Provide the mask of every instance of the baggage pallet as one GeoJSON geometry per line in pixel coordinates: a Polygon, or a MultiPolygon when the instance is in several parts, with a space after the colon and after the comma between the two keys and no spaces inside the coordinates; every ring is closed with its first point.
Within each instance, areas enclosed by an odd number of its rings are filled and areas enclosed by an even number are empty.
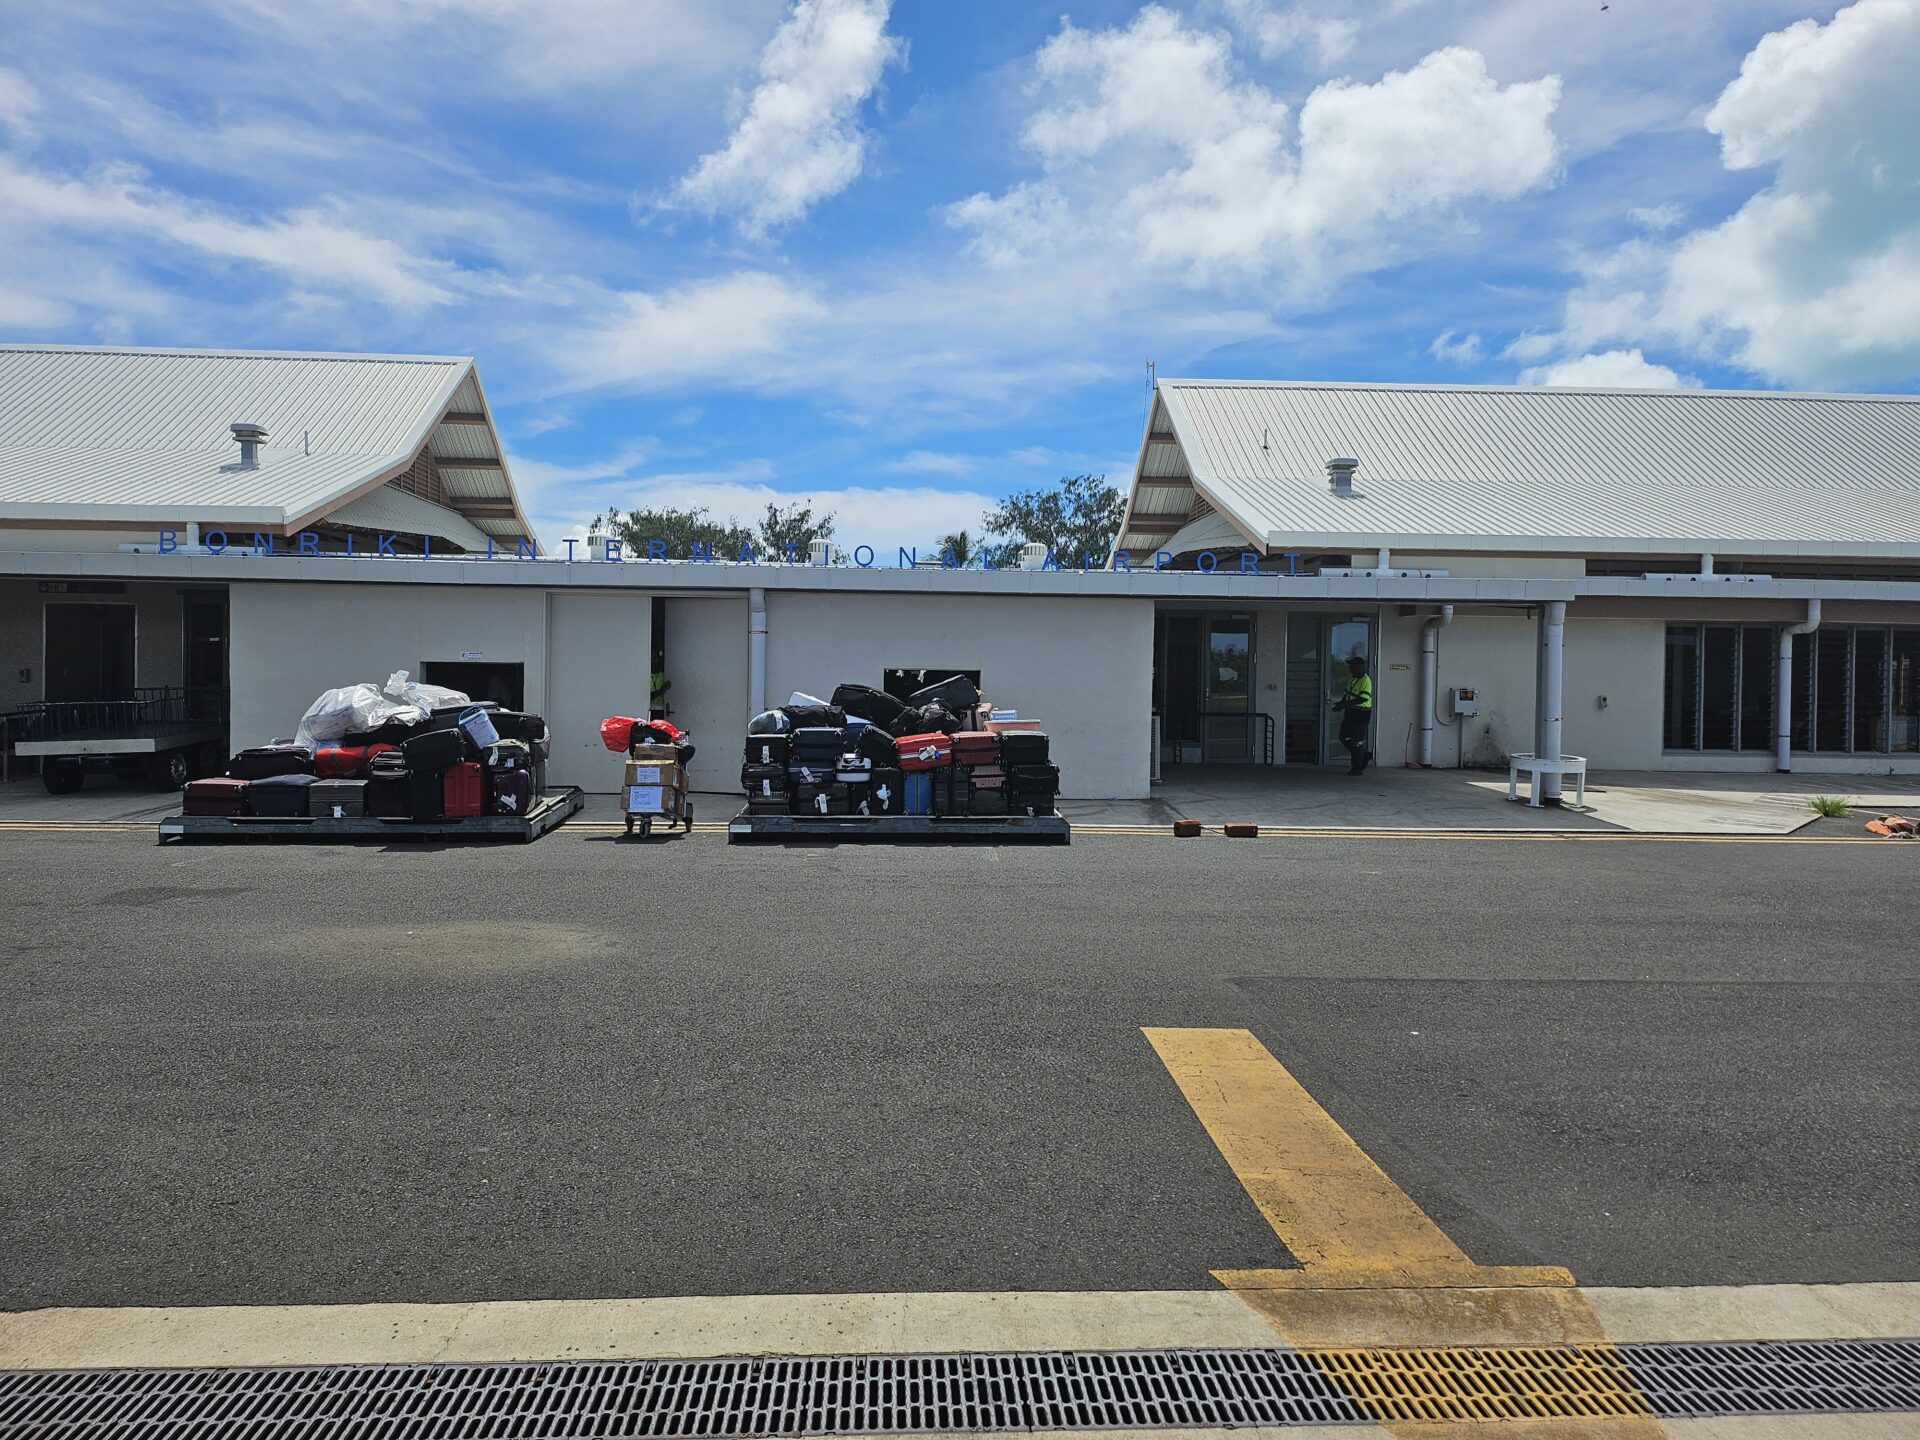
{"type": "Polygon", "coordinates": [[[1057,814],[1041,816],[864,816],[755,814],[744,810],[728,824],[729,844],[801,838],[824,838],[871,841],[903,841],[968,838],[1006,843],[1071,844],[1070,822],[1057,814]]]}
{"type": "Polygon", "coordinates": [[[176,841],[233,841],[256,837],[318,841],[393,840],[400,839],[534,841],[583,808],[584,796],[579,787],[567,787],[541,794],[526,816],[482,816],[454,819],[422,820],[369,816],[343,818],[173,815],[159,822],[158,842],[176,841]]]}

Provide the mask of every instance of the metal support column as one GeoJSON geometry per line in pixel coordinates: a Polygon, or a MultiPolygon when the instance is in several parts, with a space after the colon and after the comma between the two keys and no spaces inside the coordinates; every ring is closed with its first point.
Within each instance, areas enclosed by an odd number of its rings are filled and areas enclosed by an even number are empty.
{"type": "MultiPolygon", "coordinates": [[[[1542,760],[1558,761],[1562,753],[1563,668],[1566,601],[1551,601],[1542,606],[1540,626],[1540,687],[1537,697],[1537,728],[1540,742],[1537,753],[1542,760]]],[[[1542,802],[1548,804],[1559,804],[1561,787],[1559,777],[1540,777],[1542,802]]]]}
{"type": "Polygon", "coordinates": [[[767,615],[765,589],[760,587],[752,587],[749,592],[750,612],[749,638],[750,644],[749,695],[750,718],[766,710],[767,615]]]}

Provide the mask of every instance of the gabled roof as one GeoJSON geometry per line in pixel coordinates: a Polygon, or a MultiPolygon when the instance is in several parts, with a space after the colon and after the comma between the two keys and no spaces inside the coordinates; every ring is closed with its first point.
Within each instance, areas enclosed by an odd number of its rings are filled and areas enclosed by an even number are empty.
{"type": "Polygon", "coordinates": [[[1140,453],[1119,545],[1134,552],[1183,547],[1196,521],[1214,536],[1216,510],[1249,545],[1272,550],[1420,549],[1591,554],[1920,555],[1920,395],[1825,395],[1693,390],[1631,390],[1160,380],[1140,453]],[[1324,467],[1337,455],[1361,462],[1350,495],[1333,492],[1324,467]]]}
{"type": "Polygon", "coordinates": [[[466,546],[491,534],[507,548],[531,533],[514,491],[473,360],[463,357],[14,345],[0,347],[0,520],[43,524],[124,522],[130,526],[183,522],[290,533],[325,520],[358,525],[349,510],[396,482],[374,507],[466,546]],[[257,468],[242,469],[229,425],[237,420],[260,424],[268,433],[257,468]]]}

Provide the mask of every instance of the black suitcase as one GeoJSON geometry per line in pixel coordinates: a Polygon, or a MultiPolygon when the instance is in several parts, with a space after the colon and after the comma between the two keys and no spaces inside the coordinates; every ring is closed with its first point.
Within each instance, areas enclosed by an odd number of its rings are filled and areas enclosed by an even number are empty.
{"type": "Polygon", "coordinates": [[[1045,765],[1049,759],[1049,743],[1047,734],[1037,732],[1006,731],[1000,735],[1001,751],[1004,763],[1010,766],[1021,765],[1045,765]]]}
{"type": "Polygon", "coordinates": [[[489,713],[489,717],[501,739],[523,742],[530,746],[547,738],[547,724],[541,716],[512,710],[496,710],[489,713]]]}
{"type": "Polygon", "coordinates": [[[434,730],[414,735],[401,746],[409,772],[415,775],[430,771],[438,778],[438,772],[467,758],[468,742],[465,733],[457,728],[434,730]]]}
{"type": "Polygon", "coordinates": [[[410,770],[408,777],[409,795],[407,813],[415,820],[438,820],[444,818],[444,768],[410,770]]]}
{"type": "Polygon", "coordinates": [[[484,762],[489,771],[530,771],[532,763],[531,745],[526,741],[514,739],[504,739],[485,750],[484,762]]]}
{"type": "Polygon", "coordinates": [[[837,783],[798,785],[791,792],[793,814],[810,816],[848,814],[848,787],[837,783]]]}
{"type": "Polygon", "coordinates": [[[932,802],[934,816],[964,815],[966,810],[967,787],[958,780],[959,772],[953,766],[932,771],[932,802]]]}
{"type": "Polygon", "coordinates": [[[366,814],[366,789],[369,782],[363,779],[320,779],[307,789],[308,814],[316,819],[357,818],[366,814]]]}
{"type": "Polygon", "coordinates": [[[770,795],[748,794],[746,802],[746,812],[752,814],[777,814],[784,815],[789,813],[790,801],[789,792],[784,788],[770,795]]]}
{"type": "Polygon", "coordinates": [[[909,704],[923,707],[937,702],[955,712],[969,709],[979,702],[979,691],[971,681],[962,675],[956,675],[914,691],[909,698],[909,704]]]}
{"type": "Polygon", "coordinates": [[[863,718],[884,729],[892,731],[894,721],[909,708],[906,703],[883,691],[862,685],[846,684],[838,687],[833,693],[832,704],[841,709],[848,715],[863,718]]]}
{"type": "Polygon", "coordinates": [[[815,706],[798,706],[784,706],[780,709],[789,719],[794,730],[806,728],[823,728],[843,729],[846,722],[846,711],[835,705],[815,706]]]}
{"type": "Polygon", "coordinates": [[[790,752],[793,757],[810,759],[825,756],[837,757],[846,748],[846,733],[844,727],[823,727],[798,727],[790,736],[790,752]]]}
{"type": "Polygon", "coordinates": [[[946,706],[937,703],[933,703],[908,710],[900,720],[896,735],[938,732],[951,735],[969,727],[967,723],[946,706]]]}
{"type": "Polygon", "coordinates": [[[970,815],[986,817],[1007,815],[1009,808],[1008,792],[1003,789],[984,789],[975,787],[970,790],[968,807],[970,815]]]}
{"type": "Polygon", "coordinates": [[[1059,767],[1051,764],[1023,764],[1011,764],[1007,767],[1008,787],[1014,789],[1041,789],[1058,790],[1059,767]]]}
{"type": "Polygon", "coordinates": [[[231,757],[227,773],[230,778],[252,781],[293,774],[313,774],[312,752],[305,747],[289,744],[247,748],[231,757]]]}
{"type": "Polygon", "coordinates": [[[308,815],[308,791],[317,779],[308,774],[280,774],[252,781],[249,799],[251,813],[258,816],[289,817],[304,817],[308,815]]]}
{"type": "Polygon", "coordinates": [[[404,771],[396,775],[375,775],[366,782],[365,801],[365,814],[381,818],[408,818],[411,813],[411,786],[409,778],[404,771]]]}
{"type": "Polygon", "coordinates": [[[500,816],[525,816],[530,812],[533,801],[533,785],[530,769],[498,769],[487,772],[484,778],[483,814],[500,816]]]}
{"type": "Polygon", "coordinates": [[[742,788],[746,793],[763,797],[784,796],[788,788],[788,774],[785,766],[748,764],[742,767],[741,778],[742,788]]]}
{"type": "Polygon", "coordinates": [[[789,736],[785,734],[750,734],[746,739],[744,753],[747,764],[783,766],[789,762],[791,750],[789,736]]]}
{"type": "Polygon", "coordinates": [[[872,814],[879,815],[898,815],[904,813],[904,775],[898,768],[875,766],[868,787],[868,800],[872,814]]]}
{"type": "Polygon", "coordinates": [[[382,752],[371,757],[368,762],[368,770],[369,778],[403,778],[409,773],[404,752],[396,750],[382,752]]]}
{"type": "Polygon", "coordinates": [[[837,770],[837,760],[817,762],[792,761],[787,768],[790,789],[808,785],[833,784],[837,770]]]}
{"type": "Polygon", "coordinates": [[[875,725],[863,726],[854,742],[854,749],[856,754],[873,762],[876,767],[897,765],[898,753],[894,734],[875,725]]]}

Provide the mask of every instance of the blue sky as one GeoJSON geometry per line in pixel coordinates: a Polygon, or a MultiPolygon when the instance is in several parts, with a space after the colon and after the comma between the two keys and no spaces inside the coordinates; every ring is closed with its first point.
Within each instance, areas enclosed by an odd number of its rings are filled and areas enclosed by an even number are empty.
{"type": "Polygon", "coordinates": [[[608,504],[696,503],[749,519],[771,498],[808,497],[840,514],[844,539],[910,545],[972,522],[992,497],[1089,469],[1124,483],[1139,436],[1149,359],[1166,375],[1907,390],[1920,372],[1920,0],[1686,0],[1209,0],[1153,5],[837,0],[0,0],[0,337],[22,340],[456,353],[476,355],[532,513],[550,544],[608,504]]]}

